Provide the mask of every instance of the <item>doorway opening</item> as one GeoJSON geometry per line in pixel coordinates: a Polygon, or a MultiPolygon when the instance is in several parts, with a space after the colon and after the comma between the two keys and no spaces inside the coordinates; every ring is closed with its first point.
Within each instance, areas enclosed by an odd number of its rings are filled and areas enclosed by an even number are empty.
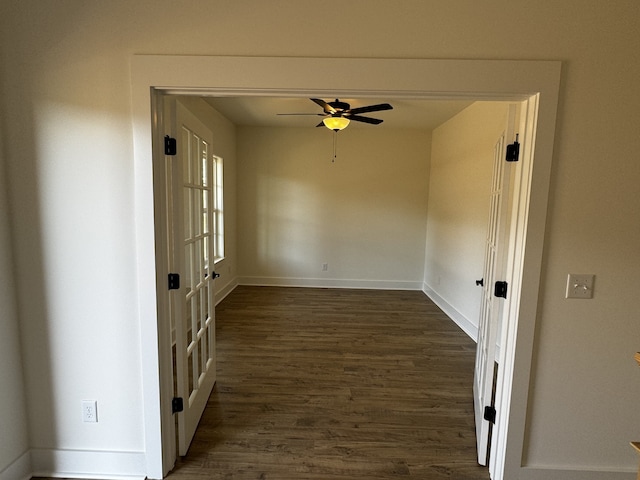
{"type": "Polygon", "coordinates": [[[132,64],[135,162],[136,166],[136,213],[140,316],[141,328],[150,335],[142,335],[143,379],[147,453],[147,474],[149,478],[162,478],[172,453],[166,451],[172,440],[170,434],[171,416],[167,403],[171,397],[172,385],[166,380],[170,356],[165,300],[158,294],[166,288],[165,260],[157,255],[156,246],[163,247],[157,232],[163,222],[156,208],[163,203],[162,194],[153,185],[162,185],[162,168],[154,168],[153,157],[161,153],[158,135],[163,131],[162,118],[156,115],[163,93],[253,95],[276,94],[292,96],[383,96],[387,98],[458,98],[527,101],[529,106],[526,116],[526,140],[522,142],[522,179],[516,190],[513,262],[510,266],[512,298],[509,307],[510,324],[503,331],[500,376],[496,402],[500,412],[495,430],[500,438],[492,450],[492,476],[495,480],[513,475],[520,468],[525,436],[526,404],[541,265],[543,240],[559,81],[559,62],[464,61],[275,58],[138,56],[132,64]],[[327,67],[345,72],[341,77],[318,83],[327,67]],[[148,128],[148,118],[153,118],[153,129],[148,128]],[[405,72],[401,79],[391,72],[405,72]],[[506,456],[506,443],[513,447],[506,456]],[[157,279],[153,285],[147,281],[152,277],[157,279]]]}

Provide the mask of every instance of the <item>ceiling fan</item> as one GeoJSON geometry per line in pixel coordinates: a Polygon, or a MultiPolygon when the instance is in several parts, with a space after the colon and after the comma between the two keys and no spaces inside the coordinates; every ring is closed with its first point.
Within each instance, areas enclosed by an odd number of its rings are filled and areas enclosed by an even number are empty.
{"type": "Polygon", "coordinates": [[[335,98],[335,101],[327,102],[321,99],[314,98],[309,99],[321,107],[324,113],[286,113],[277,115],[314,115],[326,117],[315,127],[320,127],[325,126],[330,129],[336,131],[344,129],[351,121],[356,121],[376,125],[381,124],[383,120],[359,115],[363,113],[368,113],[394,109],[391,105],[387,103],[365,106],[363,107],[351,108],[350,104],[335,98]]]}

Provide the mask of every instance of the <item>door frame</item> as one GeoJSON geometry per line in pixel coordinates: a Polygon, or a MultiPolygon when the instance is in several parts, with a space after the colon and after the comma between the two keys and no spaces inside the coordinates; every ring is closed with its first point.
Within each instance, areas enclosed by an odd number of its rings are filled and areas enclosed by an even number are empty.
{"type": "Polygon", "coordinates": [[[147,472],[148,478],[162,478],[173,465],[170,450],[172,428],[170,379],[170,338],[165,298],[166,276],[162,249],[166,247],[160,239],[163,227],[164,163],[154,168],[154,158],[164,158],[162,147],[164,134],[162,94],[257,96],[318,96],[432,99],[461,99],[507,101],[529,101],[525,121],[527,143],[522,143],[522,177],[516,201],[517,223],[513,228],[516,239],[511,258],[513,262],[509,328],[503,328],[500,356],[500,373],[496,404],[500,409],[495,431],[500,440],[493,452],[491,466],[494,480],[517,477],[522,465],[525,441],[527,405],[538,301],[560,79],[561,61],[395,59],[134,55],[131,62],[133,139],[134,143],[135,201],[138,306],[141,335],[141,365],[147,472]],[[332,71],[341,71],[339,76],[326,75],[332,71]]]}

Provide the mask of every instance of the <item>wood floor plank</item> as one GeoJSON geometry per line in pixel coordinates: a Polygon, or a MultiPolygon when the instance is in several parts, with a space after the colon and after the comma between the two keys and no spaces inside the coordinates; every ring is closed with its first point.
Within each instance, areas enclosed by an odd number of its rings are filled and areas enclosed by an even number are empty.
{"type": "Polygon", "coordinates": [[[169,480],[231,479],[330,480],[435,479],[488,480],[487,469],[476,464],[472,390],[475,344],[421,292],[265,287],[238,287],[216,308],[218,380],[187,456],[179,460],[169,480]]]}

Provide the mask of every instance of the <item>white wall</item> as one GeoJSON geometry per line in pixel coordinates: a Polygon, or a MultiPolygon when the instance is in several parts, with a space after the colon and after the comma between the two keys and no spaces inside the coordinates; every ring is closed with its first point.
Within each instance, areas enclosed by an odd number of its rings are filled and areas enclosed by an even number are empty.
{"type": "Polygon", "coordinates": [[[14,277],[15,275],[11,248],[9,208],[6,194],[8,186],[5,175],[4,155],[2,151],[2,144],[0,140],[0,271],[2,275],[0,281],[0,411],[4,412],[0,417],[0,479],[22,476],[30,472],[30,463],[28,452],[27,420],[25,402],[18,319],[16,307],[14,277]]]}
{"type": "Polygon", "coordinates": [[[337,160],[333,162],[333,133],[327,129],[240,127],[238,137],[238,213],[240,281],[246,283],[293,285],[327,285],[381,288],[420,288],[423,273],[430,138],[429,132],[418,130],[377,129],[369,125],[364,128],[349,127],[337,135],[337,160]],[[321,269],[324,263],[328,264],[327,272],[321,269]]]}
{"type": "Polygon", "coordinates": [[[636,88],[640,72],[640,4],[635,0],[568,0],[561,2],[512,2],[504,0],[448,2],[406,0],[401,6],[380,0],[327,1],[322,4],[327,19],[335,13],[346,28],[338,51],[321,34],[315,34],[319,9],[315,2],[197,0],[162,4],[147,0],[41,2],[9,0],[0,6],[3,77],[3,126],[12,218],[22,345],[31,447],[80,455],[91,450],[132,453],[133,465],[111,462],[112,471],[144,471],[135,461],[137,452],[144,452],[139,327],[136,299],[134,225],[132,211],[134,176],[130,108],[130,60],[133,53],[329,57],[509,59],[547,59],[564,61],[542,278],[524,457],[528,479],[588,478],[577,471],[588,470],[591,478],[632,478],[637,460],[627,441],[640,438],[640,375],[632,357],[639,348],[636,275],[640,268],[640,222],[636,221],[640,207],[640,136],[640,89],[636,88]],[[591,300],[564,300],[566,273],[596,273],[595,297],[591,300]],[[80,423],[80,401],[87,397],[99,400],[99,425],[80,423]]]}
{"type": "Polygon", "coordinates": [[[481,289],[475,285],[475,280],[483,277],[484,254],[489,213],[489,197],[492,177],[494,146],[506,126],[508,104],[496,102],[476,102],[432,132],[431,164],[424,279],[427,291],[452,318],[474,338],[476,339],[481,295],[481,289]]]}
{"type": "MultiPolygon", "coordinates": [[[[102,471],[125,475],[144,473],[144,441],[140,339],[136,294],[137,288],[133,204],[132,140],[127,59],[123,56],[95,52],[83,41],[66,37],[85,12],[81,9],[54,9],[36,21],[40,5],[3,3],[3,31],[2,46],[3,61],[13,67],[3,70],[3,123],[14,230],[14,254],[17,270],[18,305],[32,464],[35,472],[66,474],[80,471],[88,475],[102,471]],[[98,423],[82,423],[81,400],[94,398],[98,403],[98,423]],[[29,43],[41,53],[37,56],[15,49],[14,41],[29,43]],[[75,25],[58,29],[57,21],[49,22],[60,13],[75,25]],[[18,32],[24,28],[25,38],[20,41],[18,32]],[[29,57],[36,62],[18,60],[29,57]]],[[[118,31],[117,23],[100,33],[113,40],[118,31]]]]}

